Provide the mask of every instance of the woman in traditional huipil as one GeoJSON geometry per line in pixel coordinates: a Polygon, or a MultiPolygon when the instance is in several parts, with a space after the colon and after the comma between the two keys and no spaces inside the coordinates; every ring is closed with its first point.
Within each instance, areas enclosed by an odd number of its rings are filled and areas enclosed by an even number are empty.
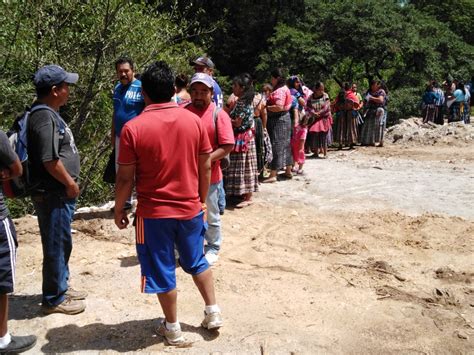
{"type": "Polygon", "coordinates": [[[289,112],[292,102],[292,97],[289,89],[285,84],[286,81],[280,69],[276,69],[271,72],[271,83],[274,89],[267,99],[267,128],[272,144],[273,159],[270,165],[271,172],[269,177],[262,182],[272,183],[277,181],[277,173],[280,168],[285,168],[285,177],[292,178],[292,158],[290,142],[291,136],[291,120],[289,112]]]}

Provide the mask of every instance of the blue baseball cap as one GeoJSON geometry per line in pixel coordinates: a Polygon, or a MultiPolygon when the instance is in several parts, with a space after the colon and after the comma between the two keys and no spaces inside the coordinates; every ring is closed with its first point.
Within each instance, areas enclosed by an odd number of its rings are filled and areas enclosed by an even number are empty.
{"type": "Polygon", "coordinates": [[[59,84],[63,82],[70,84],[75,84],[78,80],[80,76],[76,73],[71,73],[67,72],[61,67],[57,65],[46,65],[38,70],[35,74],[33,81],[36,88],[42,88],[51,87],[59,84]]]}
{"type": "Polygon", "coordinates": [[[203,84],[207,86],[208,88],[212,89],[214,86],[214,81],[210,75],[200,72],[194,74],[191,79],[190,86],[194,85],[193,84],[198,82],[203,84]]]}

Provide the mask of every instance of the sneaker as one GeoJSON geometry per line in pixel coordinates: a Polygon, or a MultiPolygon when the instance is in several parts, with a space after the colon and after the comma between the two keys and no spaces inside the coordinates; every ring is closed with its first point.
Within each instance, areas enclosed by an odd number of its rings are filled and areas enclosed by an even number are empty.
{"type": "Polygon", "coordinates": [[[43,305],[42,308],[43,313],[47,315],[54,313],[61,313],[69,315],[72,315],[80,313],[84,311],[86,307],[82,301],[78,300],[74,300],[68,297],[62,302],[58,305],[52,307],[43,305]]]}
{"type": "Polygon", "coordinates": [[[205,317],[201,324],[202,326],[203,327],[209,330],[212,330],[220,328],[223,324],[223,322],[222,317],[220,312],[216,312],[208,314],[204,311],[204,315],[205,317]]]}
{"type": "Polygon", "coordinates": [[[2,349],[0,349],[0,353],[3,354],[14,354],[23,352],[28,350],[34,347],[37,341],[37,340],[36,336],[32,335],[26,336],[15,336],[11,335],[11,341],[7,347],[2,349]]]}
{"type": "Polygon", "coordinates": [[[209,265],[211,266],[213,265],[218,261],[219,257],[218,255],[214,253],[209,252],[205,254],[205,257],[209,265]]]}
{"type": "Polygon", "coordinates": [[[84,300],[88,295],[88,293],[84,291],[82,291],[76,290],[70,287],[69,287],[65,294],[66,296],[72,300],[84,300]]]}
{"type": "Polygon", "coordinates": [[[171,346],[186,347],[191,345],[191,342],[187,342],[182,334],[181,330],[176,330],[174,331],[166,329],[165,320],[162,320],[158,328],[155,329],[156,333],[161,336],[165,338],[166,342],[171,346]]]}

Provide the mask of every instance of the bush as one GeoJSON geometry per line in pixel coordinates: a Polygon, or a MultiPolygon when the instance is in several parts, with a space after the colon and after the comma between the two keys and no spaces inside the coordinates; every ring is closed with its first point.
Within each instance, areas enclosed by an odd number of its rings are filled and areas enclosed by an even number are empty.
{"type": "Polygon", "coordinates": [[[400,88],[389,93],[388,114],[388,120],[387,125],[392,125],[397,123],[401,119],[420,115],[420,111],[419,109],[422,95],[422,91],[418,88],[400,88]]]}

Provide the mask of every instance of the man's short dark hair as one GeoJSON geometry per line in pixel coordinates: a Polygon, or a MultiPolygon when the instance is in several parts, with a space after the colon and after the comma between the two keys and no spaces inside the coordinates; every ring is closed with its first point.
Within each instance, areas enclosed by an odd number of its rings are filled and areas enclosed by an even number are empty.
{"type": "Polygon", "coordinates": [[[149,65],[143,73],[141,78],[143,90],[152,101],[152,102],[157,103],[169,102],[175,93],[174,83],[175,81],[175,76],[171,68],[163,61],[158,61],[149,65]]]}
{"type": "Polygon", "coordinates": [[[52,87],[42,87],[40,88],[35,88],[36,92],[36,95],[38,99],[42,99],[48,96],[51,91],[52,87]]]}
{"type": "Polygon", "coordinates": [[[132,59],[128,57],[124,56],[120,57],[115,61],[115,68],[117,71],[117,67],[120,65],[129,63],[131,69],[134,70],[134,63],[132,59]]]}
{"type": "MultiPolygon", "coordinates": [[[[53,87],[52,86],[48,86],[46,87],[42,87],[38,88],[38,87],[35,88],[36,92],[36,95],[37,99],[42,99],[48,96],[50,93],[53,87]]],[[[54,86],[58,87],[64,84],[64,82],[54,86]]]]}

